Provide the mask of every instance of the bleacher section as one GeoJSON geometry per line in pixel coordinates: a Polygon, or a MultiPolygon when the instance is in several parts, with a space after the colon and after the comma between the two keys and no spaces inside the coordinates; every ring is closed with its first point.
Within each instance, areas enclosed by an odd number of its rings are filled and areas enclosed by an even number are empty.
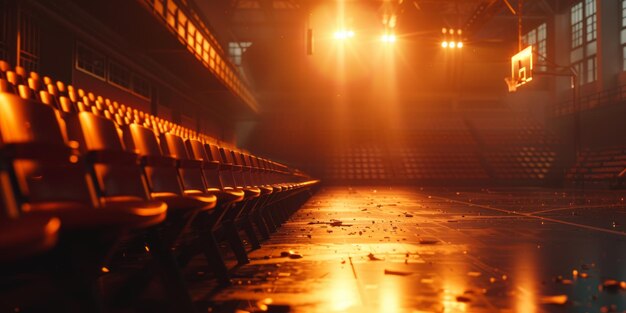
{"type": "Polygon", "coordinates": [[[172,307],[167,311],[194,312],[194,307],[181,271],[199,254],[220,283],[229,283],[229,269],[221,246],[227,244],[239,264],[248,263],[247,250],[257,248],[310,194],[311,190],[318,182],[303,172],[222,143],[206,135],[98,95],[0,61],[0,257],[2,282],[20,281],[19,289],[29,285],[23,278],[50,280],[56,293],[21,302],[19,297],[0,298],[0,311],[17,310],[96,312],[101,310],[103,291],[108,289],[111,303],[123,307],[132,304],[157,276],[172,307]],[[114,287],[103,284],[103,276],[118,274],[114,287]]]}
{"type": "Polygon", "coordinates": [[[508,111],[500,112],[470,116],[459,114],[449,114],[445,116],[427,117],[414,123],[413,129],[407,131],[404,138],[380,139],[366,143],[346,143],[323,158],[325,171],[322,175],[327,182],[346,183],[367,183],[386,182],[420,184],[471,184],[475,183],[499,185],[520,184],[534,185],[541,183],[554,176],[563,175],[563,171],[555,166],[560,145],[556,135],[547,130],[542,124],[528,117],[518,117],[508,111]]]}
{"type": "Polygon", "coordinates": [[[593,150],[589,149],[582,151],[578,157],[575,165],[567,171],[566,178],[569,184],[574,186],[601,187],[605,188],[610,186],[617,188],[623,188],[624,172],[626,168],[626,147],[619,146],[615,147],[610,147],[595,149],[593,150]]]}
{"type": "Polygon", "coordinates": [[[494,114],[472,119],[469,124],[476,137],[485,160],[485,164],[493,179],[498,182],[513,181],[524,183],[545,180],[549,173],[553,170],[559,145],[557,136],[546,130],[544,126],[537,122],[528,118],[511,118],[506,116],[494,114]]]}

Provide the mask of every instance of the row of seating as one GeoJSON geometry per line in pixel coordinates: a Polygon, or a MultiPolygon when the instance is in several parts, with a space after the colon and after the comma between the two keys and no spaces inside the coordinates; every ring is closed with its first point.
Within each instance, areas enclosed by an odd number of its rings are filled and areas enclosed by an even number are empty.
{"type": "MultiPolygon", "coordinates": [[[[6,62],[0,63],[0,263],[8,265],[0,273],[8,280],[17,273],[39,271],[44,276],[51,277],[82,313],[102,310],[102,290],[98,290],[97,282],[104,273],[129,262],[137,269],[116,289],[109,302],[123,306],[132,303],[156,276],[160,277],[176,312],[194,312],[194,306],[180,271],[197,255],[202,254],[220,283],[229,283],[229,271],[220,248],[220,241],[227,242],[239,264],[248,263],[247,248],[256,248],[307,198],[318,181],[299,171],[269,160],[213,143],[210,137],[115,102],[16,67],[12,69],[6,62]],[[248,247],[240,234],[245,234],[248,247]]],[[[0,305],[19,306],[25,303],[4,302],[0,305]]]]}
{"type": "Polygon", "coordinates": [[[623,182],[626,175],[626,148],[618,146],[595,149],[593,150],[589,149],[583,150],[578,157],[575,164],[566,172],[566,181],[571,184],[576,185],[581,185],[585,184],[589,186],[597,185],[599,187],[607,187],[611,186],[616,187],[623,188],[623,182]]]}

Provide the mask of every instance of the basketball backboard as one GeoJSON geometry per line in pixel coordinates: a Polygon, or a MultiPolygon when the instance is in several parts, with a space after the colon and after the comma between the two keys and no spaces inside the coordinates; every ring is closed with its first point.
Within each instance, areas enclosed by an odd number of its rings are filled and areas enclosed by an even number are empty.
{"type": "Polygon", "coordinates": [[[533,79],[533,53],[532,46],[529,46],[524,49],[515,55],[511,59],[511,76],[505,79],[509,87],[509,91],[512,92],[516,90],[516,88],[529,82],[533,79]]]}

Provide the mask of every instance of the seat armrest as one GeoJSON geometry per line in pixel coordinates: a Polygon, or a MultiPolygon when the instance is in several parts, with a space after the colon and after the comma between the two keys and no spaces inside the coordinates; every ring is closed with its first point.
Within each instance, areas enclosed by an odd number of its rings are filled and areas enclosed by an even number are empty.
{"type": "Polygon", "coordinates": [[[171,157],[158,155],[150,155],[146,156],[140,156],[141,164],[145,166],[160,167],[176,167],[177,163],[177,160],[171,157]]]}
{"type": "Polygon", "coordinates": [[[198,169],[203,167],[203,161],[199,160],[187,159],[180,159],[182,160],[178,160],[178,166],[181,168],[198,168],[198,169]]]}
{"type": "Polygon", "coordinates": [[[136,153],[120,150],[119,151],[113,150],[97,150],[95,151],[89,151],[86,156],[88,162],[94,163],[115,164],[137,165],[139,162],[139,157],[136,153]]]}

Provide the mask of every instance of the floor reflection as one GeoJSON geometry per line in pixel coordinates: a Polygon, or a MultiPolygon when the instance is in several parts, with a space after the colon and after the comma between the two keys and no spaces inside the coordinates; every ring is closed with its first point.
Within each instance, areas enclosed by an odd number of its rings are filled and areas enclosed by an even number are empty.
{"type": "Polygon", "coordinates": [[[406,188],[326,188],[316,195],[260,249],[251,253],[252,263],[237,270],[238,275],[233,286],[214,295],[195,287],[196,294],[216,304],[226,301],[239,301],[241,310],[251,312],[267,310],[271,312],[276,305],[283,305],[293,312],[516,312],[530,313],[551,312],[621,312],[626,310],[626,239],[622,229],[626,209],[622,194],[605,192],[587,193],[582,204],[580,194],[557,192],[546,190],[418,190],[406,188]],[[290,250],[302,254],[303,258],[297,260],[281,257],[281,253],[290,250]]]}

